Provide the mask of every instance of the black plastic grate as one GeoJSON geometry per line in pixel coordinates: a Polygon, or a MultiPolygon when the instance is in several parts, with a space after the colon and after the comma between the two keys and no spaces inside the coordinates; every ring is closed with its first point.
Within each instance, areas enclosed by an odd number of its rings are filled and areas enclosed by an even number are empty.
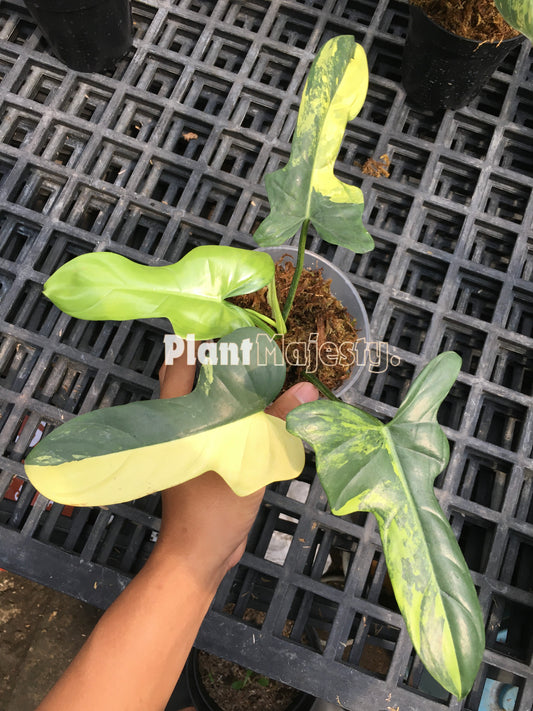
{"type": "Polygon", "coordinates": [[[253,248],[252,232],[269,211],[262,179],[287,160],[302,85],[315,52],[329,37],[351,31],[367,50],[371,74],[368,97],[359,117],[349,125],[339,158],[338,175],[364,189],[366,222],[377,243],[374,252],[359,256],[311,238],[311,247],[350,274],[372,316],[372,338],[387,345],[370,353],[369,368],[349,397],[379,416],[390,417],[422,365],[443,349],[454,349],[464,358],[460,378],[440,412],[452,447],[449,466],[436,482],[436,492],[470,565],[486,620],[487,649],[474,689],[463,703],[433,684],[414,653],[390,588],[374,519],[370,516],[332,517],[310,461],[297,488],[286,482],[270,487],[242,563],[225,578],[199,636],[201,646],[350,709],[414,711],[484,709],[489,681],[510,685],[516,698],[507,711],[529,711],[533,697],[532,651],[533,445],[533,95],[529,44],[514,50],[470,107],[436,117],[409,108],[399,79],[408,12],[405,0],[177,0],[133,2],[134,48],[111,73],[94,75],[71,72],[52,56],[20,0],[10,0],[0,8],[0,488],[0,565],[105,608],[148,557],[159,527],[159,496],[105,509],[74,509],[46,502],[25,479],[21,462],[36,439],[76,413],[156,396],[164,322],[98,323],[76,321],[59,312],[40,293],[48,274],[81,252],[109,250],[151,265],[176,260],[195,245],[220,243],[253,248]],[[390,178],[375,179],[361,172],[365,160],[388,155],[390,178]],[[263,623],[250,621],[250,606],[266,612],[263,623]],[[383,369],[379,356],[394,356],[396,364],[383,369]],[[279,538],[286,544],[280,559],[272,553],[279,538]]]}

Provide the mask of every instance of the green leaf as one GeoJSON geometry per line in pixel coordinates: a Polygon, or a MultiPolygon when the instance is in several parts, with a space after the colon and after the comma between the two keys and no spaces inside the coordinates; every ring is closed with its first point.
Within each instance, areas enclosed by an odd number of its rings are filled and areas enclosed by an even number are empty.
{"type": "Polygon", "coordinates": [[[476,593],[470,574],[452,530],[434,495],[433,481],[447,463],[449,456],[448,442],[436,419],[437,410],[454,382],[460,368],[460,357],[448,351],[433,359],[414,382],[404,402],[391,422],[385,425],[372,416],[342,402],[322,401],[302,405],[288,415],[287,429],[308,441],[316,452],[318,474],[326,492],[333,512],[340,515],[356,511],[371,511],[377,519],[390,578],[413,644],[427,669],[443,687],[460,698],[464,697],[472,686],[480,664],[484,647],[484,625],[476,593]]]}
{"type": "Polygon", "coordinates": [[[363,48],[355,42],[352,36],[338,36],[327,42],[320,51],[312,65],[302,98],[290,157],[286,167],[266,176],[265,181],[271,212],[253,235],[261,246],[279,245],[294,236],[305,220],[309,219],[323,240],[346,247],[356,252],[364,252],[373,248],[373,240],[362,224],[363,196],[360,188],[341,182],[334,174],[334,167],[347,123],[357,115],[363,104],[368,86],[368,66],[363,48]]]}
{"type": "Polygon", "coordinates": [[[285,365],[278,347],[262,330],[245,327],[212,344],[211,361],[202,366],[197,386],[191,394],[178,398],[138,402],[94,411],[77,417],[54,430],[31,451],[25,462],[27,475],[37,489],[47,497],[61,503],[82,506],[106,505],[135,499],[191,479],[209,470],[216,470],[238,495],[250,494],[268,483],[298,476],[305,464],[302,441],[287,432],[283,421],[262,412],[280,391],[285,378],[285,365]],[[223,362],[224,352],[229,352],[228,365],[223,362]],[[235,353],[239,362],[231,363],[235,353]]]}
{"type": "Polygon", "coordinates": [[[260,685],[264,687],[268,687],[270,683],[270,681],[268,678],[264,677],[258,677],[256,680],[256,682],[260,685]]]}
{"type": "Polygon", "coordinates": [[[275,269],[273,259],[266,253],[223,246],[201,246],[192,250],[175,264],[155,267],[139,264],[119,255],[110,252],[84,254],[68,262],[53,274],[45,284],[44,293],[60,309],[74,317],[89,320],[127,320],[141,318],[168,317],[176,334],[183,337],[193,333],[197,340],[216,338],[225,335],[238,328],[254,325],[253,319],[246,311],[226,300],[231,297],[255,291],[272,281],[275,269]]]}
{"type": "Polygon", "coordinates": [[[495,4],[497,8],[507,22],[511,26],[523,34],[533,42],[533,0],[495,0],[495,4]]]}

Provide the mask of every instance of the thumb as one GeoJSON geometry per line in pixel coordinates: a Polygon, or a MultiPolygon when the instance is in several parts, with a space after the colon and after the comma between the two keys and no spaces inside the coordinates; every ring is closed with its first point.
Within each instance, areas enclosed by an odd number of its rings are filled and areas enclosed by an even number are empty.
{"type": "Polygon", "coordinates": [[[288,413],[296,407],[304,403],[314,401],[318,399],[319,393],[316,387],[309,382],[301,382],[294,385],[274,401],[270,406],[265,409],[266,413],[277,417],[281,419],[285,419],[288,413]]]}

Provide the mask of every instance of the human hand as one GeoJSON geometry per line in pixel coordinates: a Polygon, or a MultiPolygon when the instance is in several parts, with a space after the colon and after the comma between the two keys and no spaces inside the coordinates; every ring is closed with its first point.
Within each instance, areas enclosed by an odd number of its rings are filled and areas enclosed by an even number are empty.
{"type": "MultiPolygon", "coordinates": [[[[263,490],[246,497],[238,497],[214,471],[163,492],[162,526],[158,542],[148,561],[101,618],[88,640],[67,671],[39,706],[39,711],[54,711],[65,708],[80,711],[128,709],[142,711],[165,708],[220,581],[227,569],[236,564],[244,550],[247,535],[263,496],[263,490]]],[[[161,368],[161,397],[175,397],[187,394],[192,388],[195,368],[180,358],[173,366],[161,368]]],[[[305,383],[294,387],[268,408],[269,413],[282,418],[298,404],[316,399],[319,395],[312,385],[305,383]]]]}
{"type": "MultiPolygon", "coordinates": [[[[210,471],[201,476],[162,492],[163,506],[162,524],[156,551],[175,554],[190,561],[196,573],[205,575],[208,580],[219,582],[225,573],[239,561],[245,548],[248,533],[254,521],[264,493],[264,488],[246,497],[238,497],[217,473],[210,471]]],[[[162,366],[160,371],[161,397],[166,398],[182,396],[190,392],[194,381],[195,367],[186,363],[186,359],[182,357],[175,360],[172,366],[162,366]]],[[[284,419],[290,411],[302,403],[318,399],[318,390],[309,383],[299,383],[288,390],[265,410],[269,414],[284,419]]]]}

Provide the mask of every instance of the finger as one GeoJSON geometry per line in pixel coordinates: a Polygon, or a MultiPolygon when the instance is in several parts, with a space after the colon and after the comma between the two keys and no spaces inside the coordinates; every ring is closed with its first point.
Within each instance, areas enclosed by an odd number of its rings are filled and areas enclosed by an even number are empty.
{"type": "Polygon", "coordinates": [[[269,414],[278,417],[281,419],[285,419],[288,413],[296,407],[304,403],[314,401],[318,399],[319,393],[316,387],[309,382],[301,382],[293,386],[279,397],[268,407],[264,410],[269,414]]]}
{"type": "MultiPolygon", "coordinates": [[[[194,382],[196,363],[189,362],[187,348],[184,353],[173,361],[172,365],[163,364],[159,370],[160,392],[161,399],[183,396],[191,392],[194,382]]],[[[195,353],[198,345],[196,344],[195,353]]]]}

